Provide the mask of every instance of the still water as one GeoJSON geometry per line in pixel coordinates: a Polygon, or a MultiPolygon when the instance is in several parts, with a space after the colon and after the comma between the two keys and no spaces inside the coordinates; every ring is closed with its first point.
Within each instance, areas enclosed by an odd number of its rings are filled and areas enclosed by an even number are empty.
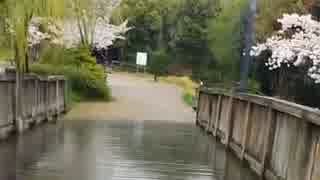
{"type": "Polygon", "coordinates": [[[213,137],[208,136],[192,124],[184,123],[173,123],[157,121],[62,121],[57,124],[44,125],[28,132],[23,136],[11,138],[0,144],[0,180],[257,180],[254,174],[230,153],[225,150],[223,146],[216,142],[213,137]]]}

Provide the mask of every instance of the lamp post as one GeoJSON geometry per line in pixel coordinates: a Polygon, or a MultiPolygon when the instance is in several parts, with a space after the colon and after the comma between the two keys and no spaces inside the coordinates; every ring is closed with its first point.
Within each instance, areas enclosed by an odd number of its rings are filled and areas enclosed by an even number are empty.
{"type": "Polygon", "coordinates": [[[241,15],[242,21],[242,35],[243,47],[240,56],[240,81],[239,85],[237,89],[238,92],[246,92],[248,89],[248,80],[250,63],[252,58],[250,55],[250,51],[252,46],[253,46],[254,40],[254,26],[255,18],[257,7],[257,0],[249,0],[248,5],[249,6],[245,8],[245,12],[241,15]]]}

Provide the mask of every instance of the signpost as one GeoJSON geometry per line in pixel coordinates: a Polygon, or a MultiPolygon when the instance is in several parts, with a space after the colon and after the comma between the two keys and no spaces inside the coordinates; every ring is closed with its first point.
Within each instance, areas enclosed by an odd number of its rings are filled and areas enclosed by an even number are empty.
{"type": "Polygon", "coordinates": [[[145,73],[147,64],[147,58],[148,56],[146,52],[138,52],[137,55],[136,62],[137,68],[137,72],[139,71],[139,67],[143,67],[145,73]]]}

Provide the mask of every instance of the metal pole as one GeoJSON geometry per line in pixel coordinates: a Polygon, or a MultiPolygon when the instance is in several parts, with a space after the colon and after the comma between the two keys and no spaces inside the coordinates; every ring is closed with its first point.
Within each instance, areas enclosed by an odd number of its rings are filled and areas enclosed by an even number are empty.
{"type": "Polygon", "coordinates": [[[255,18],[257,7],[257,0],[249,0],[248,6],[242,16],[241,15],[243,26],[243,30],[242,34],[243,40],[243,47],[242,52],[240,56],[240,84],[238,88],[239,93],[240,92],[246,92],[248,89],[248,80],[250,63],[252,59],[250,55],[250,51],[252,46],[253,46],[255,36],[254,35],[254,26],[255,18]]]}

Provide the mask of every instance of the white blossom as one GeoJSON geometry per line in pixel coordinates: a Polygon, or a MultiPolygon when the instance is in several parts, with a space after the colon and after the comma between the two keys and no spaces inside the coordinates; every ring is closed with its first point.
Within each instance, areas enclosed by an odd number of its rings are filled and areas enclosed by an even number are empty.
{"type": "MultiPolygon", "coordinates": [[[[88,11],[84,9],[82,10],[82,14],[81,18],[85,18],[83,20],[89,24],[84,25],[90,33],[87,34],[88,37],[86,37],[89,42],[98,49],[105,48],[113,44],[114,41],[118,39],[125,39],[123,35],[129,30],[131,29],[127,27],[127,21],[123,22],[122,24],[118,26],[110,24],[110,20],[112,13],[115,8],[119,6],[122,0],[92,0],[88,11]]],[[[76,20],[70,19],[65,22],[64,29],[64,35],[63,39],[66,47],[71,47],[75,46],[79,44],[81,40],[81,35],[79,27],[76,20]]]]}
{"type": "Polygon", "coordinates": [[[267,39],[265,43],[259,44],[253,47],[250,53],[251,56],[259,56],[263,51],[269,50],[272,54],[265,65],[271,70],[277,69],[282,67],[282,65],[286,65],[287,67],[294,66],[302,66],[308,64],[312,64],[307,73],[316,83],[320,83],[320,23],[312,19],[311,15],[284,14],[282,18],[278,19],[278,21],[282,27],[275,35],[267,39]]]}
{"type": "MultiPolygon", "coordinates": [[[[131,29],[127,27],[127,21],[118,26],[114,25],[108,23],[102,19],[98,19],[94,30],[93,45],[99,49],[108,47],[108,46],[112,45],[115,40],[120,39],[124,39],[126,38],[122,35],[131,29]]],[[[64,41],[64,45],[67,47],[72,47],[79,44],[81,40],[80,34],[76,24],[74,21],[70,21],[65,23],[64,29],[64,33],[63,37],[64,41]]]]}
{"type": "Polygon", "coordinates": [[[54,23],[47,19],[46,19],[39,17],[33,17],[30,22],[28,28],[28,38],[27,36],[28,42],[28,46],[30,46],[30,47],[41,43],[41,41],[46,40],[53,44],[61,44],[63,43],[62,38],[62,30],[59,26],[57,22],[54,23]],[[40,26],[46,26],[46,32],[44,32],[40,30],[40,26]]]}
{"type": "Polygon", "coordinates": [[[125,37],[121,35],[125,33],[131,28],[128,28],[127,25],[127,21],[126,21],[119,26],[112,25],[105,22],[101,20],[99,22],[99,19],[95,29],[95,34],[93,44],[94,42],[95,47],[96,47],[99,49],[112,45],[114,40],[119,39],[125,39],[125,37]]]}

